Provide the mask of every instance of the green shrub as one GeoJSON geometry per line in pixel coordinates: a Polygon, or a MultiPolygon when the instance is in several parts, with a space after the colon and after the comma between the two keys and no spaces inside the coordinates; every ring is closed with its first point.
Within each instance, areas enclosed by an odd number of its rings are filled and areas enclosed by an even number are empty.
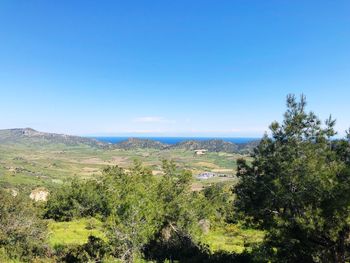
{"type": "Polygon", "coordinates": [[[53,192],[48,201],[45,208],[46,211],[44,217],[49,219],[53,219],[57,221],[69,221],[76,217],[92,217],[98,214],[106,214],[106,204],[103,198],[103,194],[101,192],[101,187],[99,183],[93,180],[85,181],[79,181],[75,180],[70,183],[72,184],[62,187],[55,192],[53,192]]]}
{"type": "Polygon", "coordinates": [[[73,263],[100,262],[110,253],[110,249],[107,243],[101,239],[93,236],[89,236],[87,244],[79,245],[75,245],[61,246],[56,248],[56,252],[59,262],[73,263]]]}

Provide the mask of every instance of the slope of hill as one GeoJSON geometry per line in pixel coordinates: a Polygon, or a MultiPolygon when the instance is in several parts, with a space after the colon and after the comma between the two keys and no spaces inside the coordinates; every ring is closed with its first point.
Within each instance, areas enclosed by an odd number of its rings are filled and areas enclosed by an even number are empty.
{"type": "Polygon", "coordinates": [[[11,144],[15,143],[20,144],[35,144],[39,145],[54,144],[64,144],[70,146],[83,145],[87,145],[93,147],[98,147],[100,148],[107,147],[111,144],[101,142],[94,139],[76,136],[67,135],[63,134],[58,134],[52,133],[40,132],[30,128],[18,128],[14,129],[8,129],[0,130],[0,144],[7,144],[11,143],[11,144]]]}
{"type": "Polygon", "coordinates": [[[115,148],[128,150],[141,148],[142,149],[149,148],[162,150],[167,148],[170,146],[167,144],[165,144],[158,141],[147,139],[133,138],[129,138],[129,139],[113,145],[115,148]]]}
{"type": "Polygon", "coordinates": [[[233,153],[238,152],[239,147],[235,144],[231,142],[227,142],[220,139],[215,139],[211,140],[207,140],[203,141],[199,140],[193,140],[181,142],[171,147],[175,148],[189,150],[207,149],[209,152],[222,152],[233,153]]]}
{"type": "Polygon", "coordinates": [[[245,154],[251,154],[253,153],[255,148],[259,145],[260,141],[261,140],[255,140],[253,141],[241,144],[238,144],[239,150],[240,153],[245,154]]]}

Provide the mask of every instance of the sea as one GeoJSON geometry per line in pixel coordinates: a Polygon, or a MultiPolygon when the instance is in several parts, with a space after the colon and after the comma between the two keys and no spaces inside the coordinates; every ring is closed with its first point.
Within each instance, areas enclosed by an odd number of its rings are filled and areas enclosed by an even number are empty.
{"type": "MultiPolygon", "coordinates": [[[[243,137],[235,137],[229,138],[225,137],[221,138],[215,137],[134,137],[132,138],[148,139],[158,141],[163,143],[172,145],[178,143],[185,141],[191,140],[195,140],[202,141],[214,139],[220,139],[227,142],[231,142],[236,144],[240,144],[247,143],[253,141],[258,140],[261,138],[243,137]]],[[[124,141],[131,137],[92,137],[99,141],[111,143],[115,144],[124,141]]]]}

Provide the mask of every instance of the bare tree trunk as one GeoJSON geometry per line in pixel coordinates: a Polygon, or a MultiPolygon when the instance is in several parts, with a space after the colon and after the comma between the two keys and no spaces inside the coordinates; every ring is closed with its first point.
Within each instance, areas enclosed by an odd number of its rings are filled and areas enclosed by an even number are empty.
{"type": "Polygon", "coordinates": [[[347,226],[346,226],[339,232],[338,236],[338,240],[336,244],[336,246],[333,251],[333,255],[334,261],[336,263],[345,263],[346,261],[346,241],[347,237],[349,234],[350,228],[347,226]]]}
{"type": "Polygon", "coordinates": [[[337,248],[337,263],[345,263],[345,241],[347,232],[346,229],[343,229],[339,234],[339,238],[337,248]]]}

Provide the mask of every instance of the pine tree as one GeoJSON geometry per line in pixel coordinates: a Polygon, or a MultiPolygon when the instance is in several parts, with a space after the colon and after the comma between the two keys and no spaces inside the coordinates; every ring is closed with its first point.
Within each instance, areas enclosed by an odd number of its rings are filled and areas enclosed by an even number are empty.
{"type": "Polygon", "coordinates": [[[260,144],[255,151],[253,164],[249,165],[243,160],[239,160],[237,176],[241,179],[234,191],[237,197],[235,204],[236,209],[241,213],[246,215],[246,220],[267,230],[265,244],[271,254],[273,261],[280,262],[345,262],[349,254],[350,214],[350,185],[349,144],[347,140],[336,141],[331,139],[336,133],[334,129],[335,122],[331,117],[325,121],[325,126],[313,112],[305,113],[306,100],[303,95],[298,103],[294,95],[288,95],[287,100],[287,109],[282,123],[275,122],[270,125],[271,136],[265,135],[260,144]]]}

